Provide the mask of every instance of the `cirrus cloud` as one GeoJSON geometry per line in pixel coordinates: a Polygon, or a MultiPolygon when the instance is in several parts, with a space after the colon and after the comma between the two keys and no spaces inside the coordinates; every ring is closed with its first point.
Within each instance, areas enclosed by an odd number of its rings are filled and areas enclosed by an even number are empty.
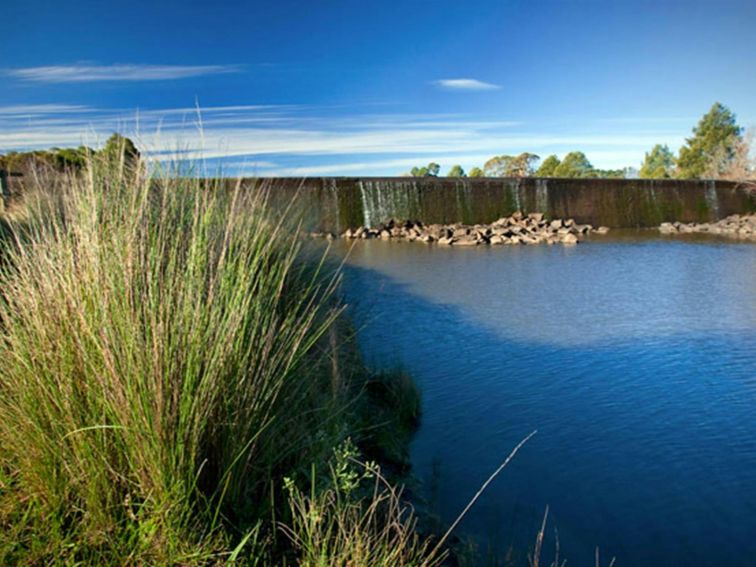
{"type": "Polygon", "coordinates": [[[235,73],[241,71],[242,67],[238,65],[160,65],[126,64],[100,65],[76,64],[31,67],[5,70],[5,75],[25,81],[45,83],[75,83],[99,81],[140,81],[173,80],[209,75],[235,73]]]}

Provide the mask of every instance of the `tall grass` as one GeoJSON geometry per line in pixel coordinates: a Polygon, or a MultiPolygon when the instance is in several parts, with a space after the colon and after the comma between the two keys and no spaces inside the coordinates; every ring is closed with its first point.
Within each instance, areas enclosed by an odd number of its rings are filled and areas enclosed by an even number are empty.
{"type": "Polygon", "coordinates": [[[275,561],[276,526],[281,520],[296,523],[296,506],[277,519],[282,479],[323,461],[344,433],[343,417],[354,403],[354,388],[334,386],[324,336],[333,328],[341,309],[333,296],[338,280],[319,257],[306,254],[289,216],[272,210],[263,191],[247,191],[172,173],[147,175],[141,166],[111,157],[90,162],[84,175],[69,176],[51,192],[42,184],[26,199],[27,215],[11,222],[0,286],[0,562],[157,564],[202,563],[241,558],[275,561]],[[252,551],[231,553],[240,540],[252,551]]]}

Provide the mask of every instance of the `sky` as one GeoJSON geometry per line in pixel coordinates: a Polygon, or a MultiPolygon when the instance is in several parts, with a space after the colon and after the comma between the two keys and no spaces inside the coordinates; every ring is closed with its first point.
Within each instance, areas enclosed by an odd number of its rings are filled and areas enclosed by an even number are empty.
{"type": "Polygon", "coordinates": [[[753,0],[561,1],[456,0],[350,1],[226,1],[163,0],[116,2],[81,0],[0,0],[4,3],[0,50],[0,151],[101,144],[114,130],[129,136],[153,158],[200,157],[228,172],[256,175],[398,175],[434,160],[444,173],[451,165],[481,166],[490,156],[528,151],[543,156],[581,150],[597,168],[639,167],[645,152],[659,142],[677,150],[700,117],[718,100],[735,112],[742,126],[756,125],[756,4],[753,0]]]}

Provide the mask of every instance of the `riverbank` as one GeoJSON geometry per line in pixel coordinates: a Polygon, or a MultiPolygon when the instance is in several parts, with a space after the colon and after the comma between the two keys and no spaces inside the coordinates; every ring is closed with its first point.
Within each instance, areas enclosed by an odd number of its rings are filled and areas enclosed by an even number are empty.
{"type": "Polygon", "coordinates": [[[308,248],[295,230],[296,220],[269,207],[264,194],[208,186],[205,182],[126,167],[120,161],[94,160],[85,176],[57,177],[54,188],[41,182],[8,221],[2,271],[0,402],[0,562],[8,564],[40,563],[190,565],[233,563],[256,565],[320,565],[324,556],[331,565],[436,565],[444,554],[415,532],[415,518],[395,484],[407,464],[407,443],[419,417],[419,398],[410,379],[400,373],[370,374],[360,360],[339,297],[340,273],[318,250],[308,248]]]}

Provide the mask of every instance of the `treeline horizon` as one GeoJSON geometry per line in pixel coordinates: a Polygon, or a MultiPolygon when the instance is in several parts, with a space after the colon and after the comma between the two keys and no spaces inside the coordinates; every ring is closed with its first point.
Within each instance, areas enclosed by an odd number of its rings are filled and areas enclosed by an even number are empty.
{"type": "MultiPolygon", "coordinates": [[[[645,156],[640,168],[630,166],[620,169],[603,169],[594,167],[583,151],[570,151],[560,160],[556,154],[552,154],[543,159],[535,153],[523,152],[517,155],[501,155],[490,158],[482,167],[473,167],[467,173],[460,164],[453,164],[444,177],[534,177],[557,178],[639,178],[652,179],[745,179],[754,175],[754,161],[750,154],[750,135],[737,123],[735,113],[717,101],[692,130],[692,136],[687,138],[676,157],[666,144],[656,144],[645,156]]],[[[413,167],[406,175],[414,177],[440,177],[441,166],[434,161],[425,166],[413,167]]]]}

